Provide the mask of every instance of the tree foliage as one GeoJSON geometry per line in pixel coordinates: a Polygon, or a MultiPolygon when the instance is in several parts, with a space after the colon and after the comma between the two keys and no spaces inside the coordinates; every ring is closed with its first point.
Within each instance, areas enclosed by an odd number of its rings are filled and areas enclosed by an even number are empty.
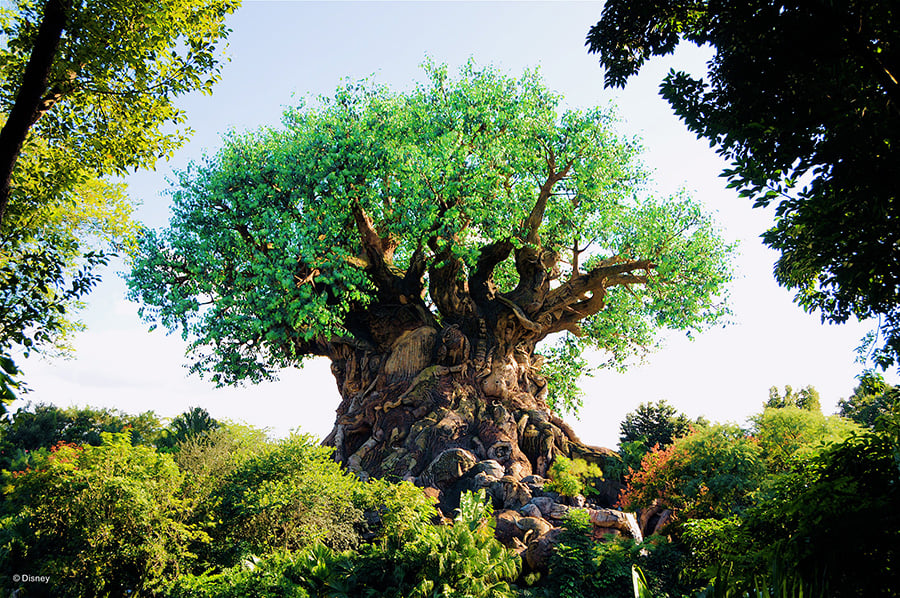
{"type": "Polygon", "coordinates": [[[691,429],[691,420],[684,414],[679,412],[664,400],[660,400],[656,403],[651,402],[641,403],[634,411],[627,414],[620,425],[620,443],[635,442],[642,442],[648,449],[658,445],[662,447],[669,445],[677,438],[687,434],[691,429]]]}
{"type": "Polygon", "coordinates": [[[740,428],[731,424],[718,424],[696,430],[691,434],[677,439],[665,449],[656,448],[645,455],[640,469],[629,475],[627,488],[620,498],[620,503],[626,508],[645,508],[658,501],[675,512],[682,520],[688,518],[725,518],[739,512],[750,503],[750,493],[757,488],[766,472],[759,445],[740,428]]]}
{"type": "Polygon", "coordinates": [[[721,296],[728,277],[727,250],[707,216],[687,198],[651,199],[644,191],[646,177],[636,159],[637,145],[612,135],[610,114],[601,110],[559,112],[559,101],[532,72],[517,79],[469,63],[456,80],[442,67],[428,65],[428,80],[403,94],[366,84],[350,84],[319,104],[287,111],[283,128],[230,136],[216,155],[181,174],[169,230],[148,233],[142,240],[129,281],[131,297],[144,303],[144,317],[191,337],[197,371],[209,371],[218,383],[258,380],[311,354],[327,354],[335,345],[387,347],[386,326],[403,326],[405,320],[458,327],[470,338],[492,335],[494,360],[514,355],[530,360],[536,344],[558,333],[572,334],[577,350],[563,352],[575,359],[587,345],[606,349],[617,364],[652,344],[656,327],[696,330],[712,323],[724,312],[721,296]]]}
{"type": "Polygon", "coordinates": [[[802,454],[812,454],[822,449],[821,445],[841,441],[861,429],[855,423],[838,416],[827,417],[818,412],[791,405],[779,408],[766,407],[763,412],[752,417],[753,433],[758,442],[770,472],[784,471],[795,456],[802,454]]]}
{"type": "Polygon", "coordinates": [[[825,320],[842,323],[852,317],[880,319],[880,341],[873,335],[867,338],[875,363],[886,368],[900,357],[900,244],[895,176],[900,169],[900,153],[897,149],[900,115],[900,20],[893,0],[703,2],[691,0],[613,0],[605,3],[601,20],[590,30],[587,41],[591,52],[600,52],[607,86],[622,86],[652,56],[670,54],[681,40],[710,45],[716,50],[704,78],[672,70],[661,84],[661,93],[692,132],[708,140],[732,165],[723,174],[738,191],[759,206],[776,205],[776,224],[762,236],[768,245],[782,253],[774,269],[777,282],[797,291],[796,301],[808,311],[819,311],[825,320]]]}
{"type": "Polygon", "coordinates": [[[0,57],[0,108],[7,116],[0,137],[0,223],[9,211],[33,211],[46,201],[58,201],[79,182],[107,174],[122,174],[128,169],[152,167],[158,158],[167,156],[185,140],[184,130],[174,133],[169,126],[184,124],[184,114],[173,105],[173,98],[195,90],[209,91],[218,76],[217,44],[227,32],[223,18],[237,7],[237,2],[226,0],[163,1],[152,4],[129,0],[99,3],[76,0],[20,0],[2,14],[3,46],[0,57]]]}
{"type": "Polygon", "coordinates": [[[859,383],[851,396],[838,402],[839,414],[869,428],[875,428],[880,419],[893,413],[900,405],[900,388],[886,383],[882,375],[869,371],[859,376],[859,383]]]}
{"type": "Polygon", "coordinates": [[[157,443],[161,448],[173,449],[177,446],[193,438],[202,437],[219,427],[220,423],[209,415],[208,410],[198,407],[192,407],[183,413],[176,416],[162,432],[157,443]]]}
{"type": "Polygon", "coordinates": [[[63,340],[76,324],[71,317],[80,300],[97,280],[96,267],[106,263],[106,253],[128,247],[136,228],[130,219],[135,204],[124,194],[124,187],[102,177],[153,166],[158,159],[167,157],[188,138],[183,113],[173,103],[177,97],[196,90],[208,92],[218,77],[219,67],[216,46],[227,33],[223,18],[238,6],[234,0],[170,0],[152,3],[129,0],[94,2],[79,0],[15,0],[0,12],[0,273],[0,353],[5,371],[0,377],[0,395],[11,400],[20,384],[12,355],[20,347],[27,353],[63,340]]]}
{"type": "Polygon", "coordinates": [[[896,433],[867,431],[849,437],[817,453],[795,460],[785,474],[774,477],[764,484],[746,518],[746,528],[751,544],[748,551],[757,551],[764,562],[795,573],[806,586],[828,596],[896,596],[899,572],[893,565],[900,549],[900,524],[897,513],[900,472],[897,465],[900,454],[896,433]]]}
{"type": "Polygon", "coordinates": [[[233,547],[232,565],[248,554],[256,554],[278,547],[284,550],[296,550],[320,541],[333,548],[344,550],[359,544],[359,528],[363,520],[362,510],[353,502],[353,489],[360,483],[356,477],[342,469],[332,458],[332,449],[318,446],[310,436],[293,435],[238,464],[221,485],[217,496],[213,495],[214,517],[220,522],[214,537],[233,547]]]}
{"type": "Polygon", "coordinates": [[[161,429],[161,423],[158,417],[150,411],[135,415],[127,414],[118,410],[74,407],[64,408],[45,404],[28,405],[21,408],[0,422],[0,469],[21,470],[31,466],[32,458],[60,443],[80,445],[85,444],[97,446],[101,444],[104,433],[128,433],[133,444],[153,446],[158,439],[161,429]]]}
{"type": "Polygon", "coordinates": [[[632,567],[639,565],[646,574],[644,580],[653,590],[649,596],[675,595],[680,586],[676,581],[677,573],[668,570],[671,564],[681,560],[671,550],[671,546],[659,537],[639,544],[629,538],[615,538],[597,542],[593,537],[593,529],[588,512],[582,509],[571,509],[563,523],[563,530],[550,558],[548,574],[535,595],[548,598],[630,598],[637,595],[633,592],[632,567]]]}
{"type": "Polygon", "coordinates": [[[771,408],[778,409],[788,407],[794,407],[816,413],[821,413],[821,407],[820,396],[814,387],[808,386],[796,392],[787,384],[784,389],[784,395],[782,396],[775,385],[769,389],[769,398],[765,405],[766,408],[771,408]]]}
{"type": "Polygon", "coordinates": [[[205,538],[204,534],[185,523],[190,509],[178,496],[182,475],[169,456],[159,454],[151,447],[132,445],[128,434],[104,434],[101,446],[56,444],[52,451],[35,461],[28,471],[4,474],[5,495],[0,522],[0,567],[6,591],[24,587],[41,592],[41,584],[29,582],[13,583],[21,572],[49,578],[46,595],[65,597],[154,594],[174,578],[193,558],[188,548],[194,542],[205,538]]]}

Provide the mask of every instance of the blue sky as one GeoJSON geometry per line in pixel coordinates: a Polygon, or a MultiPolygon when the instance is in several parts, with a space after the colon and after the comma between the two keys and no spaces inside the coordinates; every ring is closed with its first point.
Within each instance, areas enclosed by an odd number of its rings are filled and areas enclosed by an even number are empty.
{"type": "MultiPolygon", "coordinates": [[[[641,402],[665,399],[690,416],[742,423],[762,406],[770,386],[815,386],[822,395],[824,411],[832,411],[838,399],[850,395],[859,369],[852,351],[867,328],[861,325],[826,326],[791,303],[791,293],[777,287],[771,273],[776,254],[764,248],[757,237],[771,224],[772,213],[753,209],[726,187],[719,174],[724,165],[705,142],[694,139],[655,92],[664,72],[673,67],[700,72],[710,52],[686,45],[671,57],[654,61],[622,91],[603,90],[601,68],[583,45],[588,28],[600,18],[601,2],[281,2],[248,0],[231,19],[227,64],[212,96],[194,96],[181,101],[195,136],[167,165],[128,178],[130,192],[143,203],[138,217],[153,228],[166,225],[171,173],[215,150],[223,133],[277,124],[283,109],[303,99],[331,94],[342,80],[370,77],[397,90],[409,87],[422,76],[420,65],[427,56],[454,69],[470,58],[516,73],[539,66],[548,86],[563,96],[570,107],[616,104],[621,117],[620,132],[643,138],[646,162],[654,171],[658,193],[671,194],[684,187],[715,213],[726,239],[740,242],[736,265],[738,277],[732,288],[732,325],[711,330],[691,343],[679,335],[666,339],[665,348],[625,374],[603,371],[583,380],[585,404],[580,421],[569,418],[582,439],[594,445],[615,446],[621,419],[641,402]]],[[[192,406],[203,406],[215,417],[246,421],[281,435],[296,427],[323,437],[330,430],[339,397],[326,362],[311,362],[301,370],[286,371],[279,382],[236,389],[213,389],[211,383],[187,375],[181,339],[158,331],[149,334],[124,296],[124,285],[113,269],[89,299],[82,318],[88,329],[75,338],[76,358],[68,360],[22,362],[34,391],[29,399],[60,404],[114,407],[131,412],[151,410],[169,418],[192,406]]]]}

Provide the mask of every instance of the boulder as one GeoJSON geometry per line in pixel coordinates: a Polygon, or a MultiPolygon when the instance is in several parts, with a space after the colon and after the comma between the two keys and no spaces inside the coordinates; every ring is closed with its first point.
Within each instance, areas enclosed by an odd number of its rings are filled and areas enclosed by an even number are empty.
{"type": "Polygon", "coordinates": [[[549,515],[549,517],[553,519],[562,520],[566,518],[569,512],[570,507],[559,503],[553,503],[549,515]]]}
{"type": "Polygon", "coordinates": [[[515,510],[504,510],[496,512],[496,517],[495,538],[506,546],[511,546],[515,543],[512,540],[517,539],[521,542],[524,538],[525,534],[525,530],[519,527],[517,524],[521,517],[515,510]]]}
{"type": "Polygon", "coordinates": [[[665,510],[665,506],[657,500],[654,500],[649,507],[639,510],[638,524],[640,528],[645,535],[651,535],[656,522],[654,520],[651,524],[651,519],[657,519],[660,514],[665,510]]]}
{"type": "Polygon", "coordinates": [[[541,510],[532,502],[530,502],[520,508],[519,511],[523,516],[534,517],[543,517],[541,510]]]}
{"type": "Polygon", "coordinates": [[[546,517],[550,515],[554,502],[551,498],[543,496],[536,496],[532,498],[531,503],[538,507],[542,515],[546,517]]]}
{"type": "Polygon", "coordinates": [[[550,531],[554,527],[543,518],[535,517],[522,517],[515,522],[516,527],[523,531],[525,543],[533,539],[539,538],[550,531]]]}
{"type": "Polygon", "coordinates": [[[642,541],[643,537],[640,527],[634,514],[612,509],[589,509],[590,521],[596,529],[614,529],[629,535],[638,542],[642,541]]]}
{"type": "Polygon", "coordinates": [[[614,528],[626,531],[630,528],[624,512],[612,509],[589,509],[591,523],[596,527],[603,528],[614,528]]]}
{"type": "Polygon", "coordinates": [[[496,508],[509,509],[518,509],[529,502],[532,498],[530,490],[511,476],[505,476],[501,479],[490,483],[489,490],[496,508]]]}
{"type": "Polygon", "coordinates": [[[488,488],[492,482],[497,480],[493,477],[484,472],[479,472],[471,476],[471,471],[465,477],[467,478],[465,486],[467,490],[477,491],[479,489],[484,488],[488,488]]]}
{"type": "Polygon", "coordinates": [[[673,514],[671,510],[665,508],[660,514],[658,519],[653,527],[652,531],[649,535],[660,533],[667,524],[671,522],[673,514]]]}
{"type": "Polygon", "coordinates": [[[530,475],[525,477],[520,480],[522,483],[527,485],[533,488],[543,488],[546,480],[540,476],[536,475],[530,475]]]}
{"type": "Polygon", "coordinates": [[[550,558],[554,547],[559,541],[559,537],[562,532],[562,528],[553,528],[545,534],[529,542],[525,554],[525,562],[529,570],[533,572],[547,572],[550,558]]]}
{"type": "Polygon", "coordinates": [[[455,482],[475,466],[477,459],[470,451],[460,448],[450,448],[440,453],[428,466],[420,478],[419,483],[426,486],[433,485],[439,488],[444,489],[455,482]]]}
{"type": "Polygon", "coordinates": [[[473,475],[483,474],[487,477],[496,480],[503,478],[506,474],[504,467],[500,463],[495,460],[488,459],[476,463],[469,473],[473,475]]]}
{"type": "Polygon", "coordinates": [[[437,488],[429,486],[422,489],[424,494],[428,497],[434,502],[437,503],[441,501],[443,497],[443,493],[437,488]]]}

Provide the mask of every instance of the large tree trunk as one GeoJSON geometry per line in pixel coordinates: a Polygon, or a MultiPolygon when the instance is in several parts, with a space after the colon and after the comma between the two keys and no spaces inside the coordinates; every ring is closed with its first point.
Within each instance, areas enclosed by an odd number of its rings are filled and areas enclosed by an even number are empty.
{"type": "Polygon", "coordinates": [[[495,460],[505,469],[504,473],[518,480],[533,474],[544,476],[555,455],[561,454],[602,463],[613,452],[584,445],[566,424],[552,414],[545,401],[547,390],[546,381],[539,374],[533,350],[520,350],[506,356],[496,351],[502,344],[489,337],[484,324],[473,326],[474,334],[465,334],[456,324],[439,329],[412,316],[403,318],[415,310],[400,308],[384,318],[380,343],[334,344],[329,352],[342,401],[338,409],[335,427],[324,443],[336,447],[336,459],[362,477],[393,477],[415,481],[421,485],[435,485],[429,465],[448,449],[466,449],[478,460],[495,460]]]}
{"type": "MultiPolygon", "coordinates": [[[[606,287],[647,283],[646,273],[655,266],[649,261],[615,257],[597,263],[590,272],[580,273],[577,267],[578,248],[573,249],[574,268],[565,284],[550,285],[560,274],[558,253],[542,248],[537,234],[553,185],[566,175],[572,163],[557,169],[552,152],[548,158],[549,174],[525,226],[527,245],[517,248],[510,239],[492,241],[483,247],[473,268],[440,244],[436,232],[410,256],[408,266],[401,272],[393,263],[397,240],[374,229],[373,220],[356,204],[353,211],[363,250],[354,261],[365,268],[377,290],[370,303],[353,308],[344,323],[350,339],[335,339],[301,350],[329,356],[342,398],[334,429],[325,442],[335,447],[337,459],[362,477],[396,477],[434,486],[434,460],[451,449],[465,449],[475,460],[494,460],[516,481],[533,474],[544,476],[556,455],[579,457],[602,465],[614,452],[585,446],[563,422],[552,414],[546,402],[547,382],[540,374],[540,357],[535,354],[536,345],[554,332],[568,331],[579,334],[578,321],[603,309],[606,287]],[[494,280],[495,268],[512,257],[519,282],[510,292],[501,292],[494,280]],[[434,256],[426,260],[426,244],[434,256]]],[[[309,280],[304,270],[297,280],[309,280]]]]}

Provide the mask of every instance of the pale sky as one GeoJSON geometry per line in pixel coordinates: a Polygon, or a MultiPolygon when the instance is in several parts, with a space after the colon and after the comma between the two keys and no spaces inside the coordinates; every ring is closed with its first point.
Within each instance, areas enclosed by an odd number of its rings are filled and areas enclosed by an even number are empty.
{"type": "MultiPolygon", "coordinates": [[[[725,189],[725,180],[718,176],[725,165],[706,144],[687,132],[655,90],[667,69],[675,67],[698,71],[710,53],[690,46],[681,47],[674,57],[654,61],[622,91],[604,90],[598,58],[587,54],[583,41],[589,27],[599,19],[602,2],[283,2],[247,1],[231,19],[227,64],[213,94],[181,100],[195,137],[167,165],[128,178],[130,192],[144,204],[137,217],[153,228],[167,223],[171,173],[217,149],[222,133],[278,123],[283,108],[303,99],[331,94],[342,80],[370,77],[395,89],[406,89],[422,77],[420,65],[427,56],[454,69],[470,58],[517,74],[539,65],[547,85],[576,108],[617,103],[623,134],[641,136],[660,194],[671,194],[683,187],[714,212],[725,237],[740,244],[735,266],[738,277],[732,286],[732,324],[706,332],[692,342],[678,335],[668,338],[664,348],[624,374],[603,371],[582,380],[586,403],[579,420],[567,417],[585,442],[615,448],[621,419],[642,402],[665,399],[689,416],[742,423],[762,406],[772,385],[815,386],[821,393],[824,412],[832,413],[838,400],[851,394],[859,369],[853,350],[869,327],[862,325],[825,326],[791,302],[791,294],[775,284],[771,273],[776,254],[764,248],[758,237],[771,223],[772,213],[750,209],[750,202],[725,189]]],[[[33,390],[28,399],[60,405],[111,407],[134,413],[149,410],[170,418],[192,406],[203,406],[215,417],[247,422],[283,436],[294,427],[323,437],[330,431],[339,398],[327,361],[311,361],[301,370],[284,371],[279,382],[235,389],[215,389],[206,381],[186,374],[183,342],[158,330],[150,333],[136,315],[137,306],[124,300],[124,284],[113,267],[90,297],[82,318],[88,329],[75,338],[75,359],[48,361],[18,359],[33,390]]]]}

